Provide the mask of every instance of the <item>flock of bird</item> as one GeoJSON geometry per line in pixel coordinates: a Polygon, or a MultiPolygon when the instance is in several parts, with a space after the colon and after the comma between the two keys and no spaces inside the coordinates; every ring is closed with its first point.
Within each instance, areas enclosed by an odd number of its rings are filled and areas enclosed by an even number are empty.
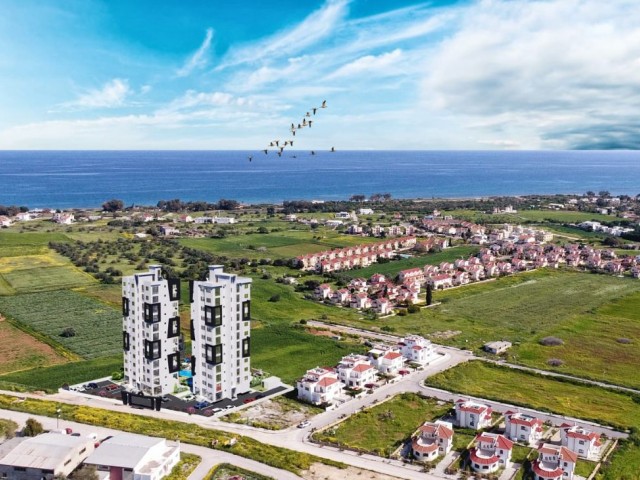
{"type": "MultiPolygon", "coordinates": [[[[316,114],[319,110],[327,108],[327,101],[324,99],[319,107],[312,107],[304,116],[301,122],[296,125],[295,123],[291,123],[290,132],[295,138],[297,131],[303,130],[305,128],[311,128],[316,114]]],[[[279,157],[281,157],[285,148],[288,146],[293,147],[294,143],[294,138],[283,141],[279,139],[271,141],[268,146],[261,151],[267,156],[271,149],[276,152],[279,157]]],[[[249,162],[253,161],[253,156],[248,157],[249,162]]],[[[335,153],[335,148],[331,147],[330,151],[335,153]]],[[[316,155],[315,151],[311,150],[311,155],[316,155]]],[[[292,158],[297,158],[294,154],[292,158]]]]}

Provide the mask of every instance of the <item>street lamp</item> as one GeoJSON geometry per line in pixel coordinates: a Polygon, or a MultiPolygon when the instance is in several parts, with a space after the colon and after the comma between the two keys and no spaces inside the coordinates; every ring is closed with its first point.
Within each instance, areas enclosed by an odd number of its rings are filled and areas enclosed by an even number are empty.
{"type": "Polygon", "coordinates": [[[62,408],[58,407],[56,409],[57,424],[56,428],[59,429],[59,420],[61,413],[61,409],[62,408]]]}

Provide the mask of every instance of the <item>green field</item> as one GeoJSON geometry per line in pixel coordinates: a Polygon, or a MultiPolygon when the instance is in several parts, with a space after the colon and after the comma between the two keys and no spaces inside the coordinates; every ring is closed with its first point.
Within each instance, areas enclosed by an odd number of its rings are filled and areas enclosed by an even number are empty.
{"type": "Polygon", "coordinates": [[[335,426],[314,435],[315,440],[326,442],[383,456],[388,456],[415,432],[424,422],[438,420],[452,408],[452,404],[439,402],[432,398],[425,398],[413,393],[404,393],[380,404],[357,413],[335,426]]]}
{"type": "Polygon", "coordinates": [[[635,436],[635,441],[631,440],[620,443],[605,465],[601,469],[596,476],[596,480],[640,480],[640,440],[635,436]]]}
{"type": "Polygon", "coordinates": [[[586,221],[591,221],[608,222],[615,221],[617,217],[588,212],[573,211],[537,210],[520,210],[515,214],[499,214],[495,215],[471,210],[454,210],[444,212],[457,218],[463,218],[472,221],[486,223],[508,223],[537,222],[560,223],[580,223],[586,221]]]}
{"type": "Polygon", "coordinates": [[[640,405],[631,395],[584,384],[578,384],[486,363],[481,361],[473,361],[458,366],[428,378],[426,384],[434,387],[487,399],[494,400],[597,422],[624,429],[640,425],[640,405]]]}
{"type": "Polygon", "coordinates": [[[396,316],[377,321],[340,319],[342,323],[368,328],[387,326],[399,333],[415,333],[430,335],[435,342],[448,344],[463,348],[478,349],[486,342],[494,340],[507,340],[515,343],[506,356],[509,360],[527,365],[548,369],[547,360],[554,358],[560,358],[564,364],[558,371],[640,388],[640,378],[635,373],[636,365],[640,363],[640,351],[637,347],[640,337],[640,282],[633,279],[566,271],[540,270],[501,278],[497,280],[434,293],[434,301],[442,304],[404,317],[396,316]],[[559,336],[565,343],[559,347],[543,347],[537,342],[549,335],[559,336]],[[618,338],[630,338],[631,344],[618,343],[618,338]]]}
{"type": "Polygon", "coordinates": [[[48,336],[54,341],[87,359],[113,355],[122,351],[122,320],[119,312],[112,307],[75,292],[61,290],[49,292],[26,294],[8,297],[0,297],[0,313],[14,320],[48,336]],[[76,335],[66,338],[61,336],[62,331],[69,326],[75,330],[76,335]]]}
{"type": "Polygon", "coordinates": [[[20,233],[13,231],[2,231],[0,234],[0,258],[5,257],[16,257],[28,255],[41,255],[49,253],[48,243],[51,241],[65,242],[70,240],[67,236],[61,233],[31,232],[20,233]]]}
{"type": "Polygon", "coordinates": [[[231,478],[236,478],[246,480],[275,480],[271,478],[230,464],[224,463],[214,467],[209,473],[206,478],[206,480],[227,480],[231,478]]]}
{"type": "Polygon", "coordinates": [[[123,358],[122,354],[59,365],[35,368],[12,373],[0,376],[0,389],[8,389],[12,386],[55,392],[59,388],[66,383],[71,385],[109,376],[115,372],[120,371],[123,365],[123,358]]]}
{"type": "Polygon", "coordinates": [[[376,273],[380,273],[392,278],[396,276],[401,270],[428,265],[436,265],[442,262],[453,262],[454,260],[462,257],[467,258],[475,254],[479,251],[479,247],[473,246],[460,246],[447,249],[441,252],[434,253],[398,260],[391,261],[386,263],[377,263],[365,268],[346,271],[342,275],[352,278],[361,277],[368,278],[376,273]]]}

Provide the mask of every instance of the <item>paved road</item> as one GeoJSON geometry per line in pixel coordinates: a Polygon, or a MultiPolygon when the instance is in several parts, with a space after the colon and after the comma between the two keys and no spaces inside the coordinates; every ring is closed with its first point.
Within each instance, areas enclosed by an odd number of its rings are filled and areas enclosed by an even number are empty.
{"type": "MultiPolygon", "coordinates": [[[[230,463],[275,479],[298,480],[302,478],[288,471],[279,469],[239,456],[226,452],[188,444],[180,443],[181,451],[198,455],[202,458],[202,462],[190,476],[189,480],[203,480],[212,467],[220,463],[230,463]]],[[[57,419],[48,417],[0,409],[0,417],[10,419],[22,426],[28,418],[34,418],[43,424],[45,429],[52,429],[57,428],[57,419]]],[[[71,427],[73,431],[86,435],[90,433],[96,433],[100,439],[111,435],[123,433],[117,430],[67,421],[62,418],[59,422],[60,428],[71,427]]]]}

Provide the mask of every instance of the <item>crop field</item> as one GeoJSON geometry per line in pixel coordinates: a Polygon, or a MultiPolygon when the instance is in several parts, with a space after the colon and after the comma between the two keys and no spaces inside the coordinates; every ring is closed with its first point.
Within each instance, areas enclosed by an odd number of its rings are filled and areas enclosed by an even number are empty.
{"type": "Polygon", "coordinates": [[[70,264],[65,258],[54,253],[22,256],[0,257],[0,295],[10,295],[18,293],[34,292],[65,288],[69,288],[96,283],[93,277],[70,264]]]}
{"type": "Polygon", "coordinates": [[[470,210],[454,210],[445,212],[455,217],[468,219],[470,221],[479,221],[489,223],[502,223],[507,222],[511,223],[530,222],[571,223],[580,223],[586,221],[610,222],[616,219],[612,216],[589,212],[573,211],[537,210],[520,210],[515,214],[496,214],[496,215],[470,210]]]}
{"type": "Polygon", "coordinates": [[[436,265],[445,261],[450,262],[461,257],[467,258],[472,255],[478,252],[480,248],[473,246],[456,246],[440,252],[430,253],[405,259],[391,261],[386,263],[377,263],[365,268],[351,270],[343,272],[343,275],[353,278],[360,277],[367,278],[376,273],[380,273],[393,278],[402,270],[417,267],[422,267],[426,265],[436,265]]]}
{"type": "Polygon", "coordinates": [[[49,253],[48,245],[49,241],[58,241],[60,242],[69,241],[69,238],[60,233],[32,232],[21,233],[13,231],[7,232],[0,232],[0,257],[10,257],[28,255],[37,255],[49,253]]]}
{"type": "Polygon", "coordinates": [[[122,319],[118,310],[75,292],[62,290],[57,291],[27,294],[8,297],[0,297],[0,311],[3,315],[46,335],[55,342],[88,359],[112,355],[121,352],[122,319]],[[62,338],[61,333],[66,327],[72,327],[75,331],[75,336],[62,338]]]}
{"type": "Polygon", "coordinates": [[[71,384],[82,383],[99,378],[106,377],[120,371],[123,365],[123,358],[122,354],[106,357],[74,362],[58,365],[46,366],[0,375],[0,389],[13,385],[23,386],[28,388],[54,392],[65,383],[71,384]]]}
{"type": "Polygon", "coordinates": [[[416,431],[426,421],[433,421],[439,419],[452,408],[452,404],[439,402],[432,398],[425,398],[413,393],[405,393],[397,396],[388,401],[355,414],[339,424],[315,435],[314,439],[340,445],[346,447],[374,453],[383,456],[388,456],[416,431]]]}
{"type": "Polygon", "coordinates": [[[481,361],[471,361],[430,377],[426,381],[427,385],[460,393],[532,408],[606,424],[619,428],[626,429],[640,424],[640,404],[634,400],[632,395],[614,391],[590,385],[578,384],[486,363],[481,361]]]}
{"type": "Polygon", "coordinates": [[[365,328],[388,326],[399,333],[417,333],[430,336],[434,341],[464,348],[479,349],[486,342],[494,340],[508,340],[515,344],[506,355],[509,360],[528,365],[548,369],[547,361],[558,358],[564,362],[558,371],[640,388],[640,378],[633,373],[640,360],[640,351],[637,346],[640,341],[640,281],[626,278],[565,271],[540,270],[501,278],[497,280],[434,293],[434,301],[442,304],[402,317],[396,316],[377,321],[340,319],[340,323],[356,325],[365,328]],[[547,336],[558,336],[565,344],[557,347],[543,347],[538,341],[547,336]],[[619,339],[628,339],[630,343],[620,343],[619,339]]]}
{"type": "Polygon", "coordinates": [[[0,355],[0,375],[5,373],[37,367],[62,363],[66,362],[67,359],[50,346],[23,332],[13,326],[7,321],[0,316],[0,337],[2,340],[2,355],[0,355]]]}

